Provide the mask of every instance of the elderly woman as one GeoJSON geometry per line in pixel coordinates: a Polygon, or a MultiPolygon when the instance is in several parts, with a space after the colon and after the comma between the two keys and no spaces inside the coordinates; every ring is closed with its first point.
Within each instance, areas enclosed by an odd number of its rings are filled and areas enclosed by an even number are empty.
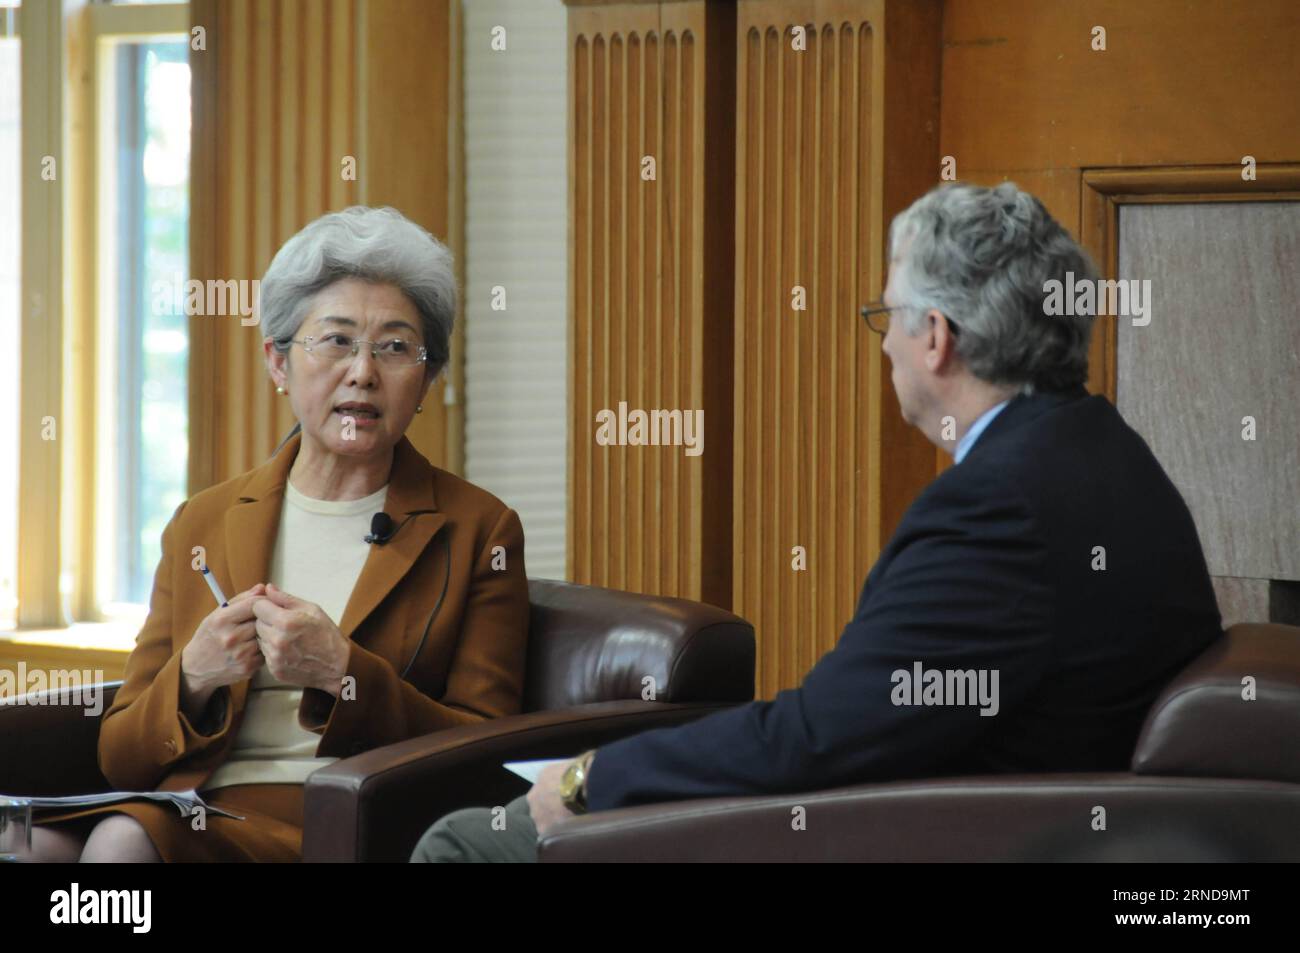
{"type": "Polygon", "coordinates": [[[268,372],[300,424],[265,465],[198,494],[180,506],[165,530],[149,615],[128,661],[124,685],[102,720],[99,764],[114,789],[199,790],[207,803],[246,820],[208,813],[201,824],[166,804],[131,802],[43,818],[32,834],[37,860],[296,860],[301,858],[303,782],[315,769],[371,748],[520,710],[528,611],[522,528],[516,513],[488,493],[430,464],[403,435],[447,360],[456,297],[450,254],[437,240],[394,210],[357,207],[325,215],[291,238],[276,255],[262,282],[261,319],[268,372]],[[217,607],[201,570],[206,566],[229,602],[217,607]]]}

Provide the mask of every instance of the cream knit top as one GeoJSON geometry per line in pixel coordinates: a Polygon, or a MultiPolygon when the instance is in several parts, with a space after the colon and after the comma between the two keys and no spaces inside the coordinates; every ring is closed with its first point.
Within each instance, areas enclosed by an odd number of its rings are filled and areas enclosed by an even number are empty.
{"type": "MultiPolygon", "coordinates": [[[[281,518],[272,556],[269,582],[295,596],[317,604],[338,625],[371,548],[363,539],[369,533],[372,515],[383,510],[388,485],[364,498],[346,501],[324,501],[305,496],[286,482],[281,518]]],[[[313,771],[338,759],[316,757],[320,736],[301,727],[297,718],[303,687],[278,682],[263,664],[252,678],[243,717],[229,756],[202,786],[202,791],[238,784],[273,783],[302,783],[313,771]]]]}

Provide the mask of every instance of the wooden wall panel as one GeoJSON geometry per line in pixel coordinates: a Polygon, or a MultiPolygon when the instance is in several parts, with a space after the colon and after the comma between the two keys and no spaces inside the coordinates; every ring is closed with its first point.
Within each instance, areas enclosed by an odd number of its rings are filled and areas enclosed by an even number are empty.
{"type": "MultiPolygon", "coordinates": [[[[207,51],[192,53],[194,104],[191,235],[191,273],[196,279],[260,279],[281,244],[318,215],[355,204],[390,204],[448,242],[451,149],[449,0],[425,3],[408,0],[304,0],[194,0],[191,21],[206,28],[207,51]],[[356,158],[356,179],[342,177],[344,156],[356,158]]],[[[288,400],[276,394],[265,369],[259,327],[243,327],[237,317],[191,317],[190,388],[190,493],[260,465],[294,424],[288,400]]],[[[437,383],[408,434],[433,463],[457,468],[460,456],[452,446],[450,419],[460,417],[460,408],[445,408],[437,383]]]]}
{"type": "MultiPolygon", "coordinates": [[[[1082,181],[1093,165],[1236,163],[1247,153],[1266,163],[1296,161],[1300,107],[1291,95],[1285,37],[1296,37],[1300,9],[1287,0],[1266,0],[1239,10],[1208,0],[1156,0],[1140,5],[1108,0],[1082,5],[1056,0],[949,0],[945,3],[835,0],[737,0],[735,28],[734,355],[730,367],[709,365],[734,383],[732,608],[756,623],[760,645],[759,694],[795,684],[838,635],[870,564],[916,494],[948,460],[902,421],[878,342],[865,335],[855,310],[884,287],[886,229],[893,215],[938,182],[940,156],[953,155],[960,180],[992,184],[1010,177],[1035,193],[1065,226],[1080,235],[1095,203],[1082,181]],[[809,47],[798,55],[789,45],[794,23],[809,28],[809,47]],[[808,571],[791,570],[791,546],[808,546],[808,571]],[[1094,24],[1108,29],[1108,51],[1088,49],[1094,24]],[[808,288],[809,311],[791,310],[794,284],[808,288]]],[[[696,506],[698,498],[667,455],[639,464],[600,456],[591,439],[594,412],[627,391],[640,394],[680,366],[662,322],[677,320],[672,290],[692,261],[663,253],[663,209],[681,210],[661,176],[654,223],[626,197],[619,138],[641,128],[670,146],[676,123],[669,109],[619,113],[629,94],[647,103],[666,94],[657,73],[626,83],[627,50],[590,42],[599,33],[645,33],[670,10],[730,10],[733,5],[569,0],[574,57],[572,290],[574,301],[571,523],[575,579],[660,591],[633,552],[675,577],[679,550],[655,520],[665,506],[696,506]],[[654,270],[618,267],[657,249],[654,270]],[[610,299],[645,303],[624,316],[610,299]],[[642,365],[628,360],[643,339],[648,348],[642,365]]],[[[1093,389],[1113,393],[1113,336],[1105,324],[1093,343],[1093,389]]],[[[702,74],[714,78],[709,53],[702,74]]]]}
{"type": "Polygon", "coordinates": [[[663,4],[574,5],[569,16],[571,310],[569,574],[573,581],[726,604],[730,603],[731,257],[732,138],[730,112],[732,21],[701,1],[663,4]],[[595,415],[604,408],[617,413],[622,401],[628,409],[704,411],[704,450],[700,456],[686,456],[683,446],[598,446],[595,415]],[[642,178],[642,157],[655,160],[654,179],[642,178]]]}
{"type": "MultiPolygon", "coordinates": [[[[340,177],[341,153],[359,153],[356,143],[355,72],[347,78],[341,98],[324,95],[315,63],[320,47],[305,48],[309,38],[339,39],[350,52],[357,36],[357,6],[354,0],[324,6],[295,0],[272,5],[249,0],[200,0],[192,5],[194,23],[206,29],[208,51],[191,53],[195,99],[191,229],[192,276],[199,279],[260,279],[279,245],[314,217],[360,200],[357,182],[345,183],[336,196],[327,196],[319,183],[340,177]],[[298,134],[307,128],[339,130],[340,157],[322,147],[321,139],[298,134]],[[309,195],[306,183],[317,183],[309,195]]],[[[276,394],[264,368],[260,328],[242,326],[238,318],[197,316],[190,319],[191,493],[261,464],[294,423],[287,400],[276,394]]]]}
{"type": "MultiPolygon", "coordinates": [[[[450,138],[459,104],[453,97],[451,69],[459,39],[450,8],[460,0],[366,0],[361,6],[361,40],[355,48],[360,54],[360,131],[362,138],[361,203],[373,206],[391,205],[449,245],[456,257],[458,277],[463,275],[460,233],[452,234],[451,194],[459,185],[451,179],[452,150],[459,146],[450,138]]],[[[444,403],[444,380],[432,386],[422,412],[412,420],[407,436],[434,463],[458,473],[463,470],[463,404],[456,389],[451,392],[453,405],[444,403]]],[[[459,315],[452,343],[453,359],[443,380],[453,379],[463,358],[463,315],[459,315]]]]}
{"type": "Polygon", "coordinates": [[[736,451],[734,521],[734,610],[755,624],[759,639],[758,694],[765,696],[798,684],[817,658],[832,647],[853,612],[864,577],[906,507],[934,472],[930,444],[901,421],[879,340],[857,314],[859,307],[882,293],[885,277],[885,234],[889,218],[928,188],[937,174],[938,4],[787,2],[752,0],[738,5],[738,131],[736,333],[736,451]],[[795,24],[806,27],[806,50],[794,49],[795,24]],[[793,309],[794,287],[806,289],[806,311],[793,309]],[[807,569],[793,568],[795,546],[806,550],[807,569]]]}
{"type": "Polygon", "coordinates": [[[884,288],[886,222],[935,182],[938,166],[940,2],[743,0],[739,3],[627,3],[569,0],[571,48],[571,378],[570,561],[575,581],[706,599],[732,608],[758,627],[760,695],[795,685],[841,632],[878,548],[935,469],[931,445],[901,420],[879,345],[856,312],[884,288]],[[595,413],[624,399],[632,407],[706,407],[706,452],[699,460],[652,448],[604,448],[594,443],[595,413]],[[648,183],[636,179],[637,156],[658,157],[658,179],[648,183]],[[790,48],[795,23],[809,30],[806,51],[790,48]],[[807,289],[808,311],[791,310],[794,285],[807,289]],[[721,459],[720,432],[733,426],[734,452],[721,459]],[[792,569],[793,546],[808,550],[807,571],[792,569]]]}
{"type": "MultiPolygon", "coordinates": [[[[1149,0],[1140,4],[1109,0],[1078,4],[1054,0],[947,0],[944,7],[942,153],[956,159],[958,179],[988,185],[1010,179],[1038,196],[1060,222],[1095,252],[1097,236],[1084,235],[1086,194],[1080,183],[1083,170],[1219,165],[1240,168],[1241,157],[1252,154],[1261,166],[1300,160],[1300,105],[1289,51],[1300,41],[1300,7],[1291,0],[1262,0],[1243,7],[1210,0],[1149,0]],[[1106,27],[1106,51],[1091,49],[1093,26],[1106,27]]],[[[1103,317],[1097,323],[1090,352],[1089,390],[1115,398],[1114,319],[1103,317]]]]}
{"type": "Polygon", "coordinates": [[[957,158],[959,179],[977,170],[1008,172],[1145,165],[1238,163],[1242,155],[1254,154],[1262,161],[1295,161],[1296,155],[1275,155],[1282,145],[1294,146],[1300,133],[1300,111],[1293,52],[1300,37],[1300,5],[1291,0],[1256,0],[1244,5],[1216,0],[1094,0],[946,0],[944,14],[943,150],[957,158]],[[1092,28],[1106,28],[1106,51],[1091,50],[1092,28]]]}
{"type": "MultiPolygon", "coordinates": [[[[1077,235],[1105,277],[1118,277],[1119,210],[1129,204],[1219,201],[1237,203],[1295,200],[1300,156],[1300,107],[1291,52],[1300,42],[1300,6],[1289,0],[1263,0],[1243,6],[1208,0],[1095,0],[1084,5],[1033,0],[947,0],[944,21],[942,151],[956,159],[959,179],[987,184],[1010,179],[1038,195],[1053,214],[1077,235]],[[1106,51],[1091,49],[1093,27],[1106,29],[1106,51]],[[1256,178],[1242,180],[1244,156],[1255,158],[1256,178]]],[[[1138,353],[1123,354],[1120,327],[1114,316],[1098,319],[1090,351],[1089,389],[1117,400],[1121,363],[1152,399],[1187,385],[1168,376],[1195,366],[1187,361],[1140,362],[1138,353]]],[[[1284,561],[1266,571],[1257,566],[1212,565],[1210,571],[1228,574],[1215,580],[1226,622],[1275,618],[1287,610],[1269,594],[1290,592],[1288,584],[1238,577],[1287,574],[1284,561]]],[[[1220,346],[1216,353],[1221,375],[1202,379],[1201,398],[1229,384],[1236,366],[1255,366],[1261,334],[1284,343],[1288,328],[1265,324],[1252,335],[1235,334],[1239,347],[1220,346]]],[[[1185,477],[1181,488],[1198,520],[1241,496],[1185,477]]],[[[1175,399],[1176,415],[1130,406],[1125,411],[1175,431],[1195,409],[1175,399]]],[[[1257,491],[1286,496],[1287,472],[1266,467],[1246,482],[1257,491]]],[[[1286,549],[1290,526],[1253,538],[1251,545],[1286,549]]],[[[1220,242],[1222,268],[1241,272],[1236,243],[1220,242]]],[[[1242,482],[1230,467],[1200,474],[1200,482],[1242,482]]],[[[1209,557],[1228,540],[1203,538],[1209,557]]],[[[1177,436],[1150,432],[1153,449],[1177,436]]],[[[1170,451],[1170,474],[1177,482],[1177,452],[1170,451]]],[[[1167,286],[1166,299],[1177,297],[1175,286],[1167,286]]]]}
{"type": "Polygon", "coordinates": [[[871,23],[858,17],[842,23],[814,23],[804,53],[791,50],[791,27],[744,6],[741,11],[739,152],[744,164],[739,179],[737,211],[742,266],[737,286],[737,508],[735,604],[761,631],[759,681],[764,690],[802,674],[850,613],[866,552],[868,473],[853,460],[869,409],[855,395],[871,388],[871,333],[855,315],[855,305],[871,298],[870,244],[871,136],[871,72],[875,38],[871,23]],[[792,310],[792,288],[806,288],[807,312],[792,310]],[[792,569],[794,546],[807,549],[808,571],[792,569]]]}

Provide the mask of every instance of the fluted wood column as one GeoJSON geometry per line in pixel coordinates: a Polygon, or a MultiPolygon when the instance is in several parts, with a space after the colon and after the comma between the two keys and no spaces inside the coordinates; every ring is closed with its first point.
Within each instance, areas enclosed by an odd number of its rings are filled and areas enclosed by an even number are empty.
{"type": "MultiPolygon", "coordinates": [[[[571,565],[574,580],[695,597],[728,574],[728,596],[706,596],[755,622],[759,641],[759,694],[797,684],[850,618],[863,578],[907,506],[934,474],[934,448],[901,420],[879,342],[858,317],[858,307],[881,294],[886,276],[885,232],[891,217],[938,181],[939,0],[742,0],[738,3],[610,3],[570,0],[571,70],[572,368],[571,565]],[[718,407],[731,392],[730,459],[710,461],[712,441],[700,463],[661,448],[601,447],[593,439],[595,412],[626,399],[630,407],[686,407],[709,398],[710,386],[718,407]],[[638,181],[635,160],[652,151],[659,159],[657,182],[638,181]],[[732,282],[727,300],[704,301],[722,279],[732,282]],[[707,531],[720,503],[728,507],[727,526],[707,531]],[[704,138],[715,128],[700,108],[726,125],[714,141],[704,138]],[[718,152],[725,143],[734,178],[729,181],[718,152]],[[731,48],[704,41],[727,33],[731,48]],[[732,496],[710,495],[725,481],[732,496]]],[[[710,403],[705,409],[710,442],[720,427],[710,403]]]]}
{"type": "Polygon", "coordinates": [[[864,577],[909,503],[933,475],[933,447],[902,421],[879,340],[858,315],[859,306],[881,295],[886,278],[887,228],[891,218],[938,179],[939,3],[894,0],[827,2],[823,0],[741,0],[738,7],[736,373],[734,610],[753,621],[759,634],[758,693],[765,696],[798,684],[817,658],[831,648],[852,614],[864,577]]]}
{"type": "Polygon", "coordinates": [[[731,598],[730,551],[734,139],[734,13],[720,5],[698,1],[673,3],[569,4],[570,176],[570,446],[569,573],[578,582],[691,598],[727,606],[731,598]],[[604,446],[596,443],[596,415],[603,409],[617,412],[621,402],[629,409],[703,411],[703,453],[689,457],[682,446],[604,446]]]}

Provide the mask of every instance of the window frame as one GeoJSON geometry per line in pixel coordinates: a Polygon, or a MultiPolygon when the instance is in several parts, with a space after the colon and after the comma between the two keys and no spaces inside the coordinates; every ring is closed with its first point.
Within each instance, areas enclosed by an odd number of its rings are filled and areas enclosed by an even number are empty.
{"type": "Polygon", "coordinates": [[[97,335],[101,210],[100,149],[104,78],[113,65],[105,41],[186,40],[191,30],[189,3],[112,4],[91,2],[64,16],[61,3],[49,3],[16,9],[22,53],[22,216],[20,433],[18,469],[19,529],[16,630],[0,634],[16,644],[129,652],[144,616],[145,606],[115,615],[105,614],[96,590],[95,475],[97,468],[95,402],[100,345],[97,335]],[[41,188],[40,156],[58,156],[57,176],[62,188],[41,188]],[[57,422],[57,440],[42,440],[42,417],[49,413],[57,422]],[[45,321],[43,314],[62,316],[62,321],[45,321]],[[34,314],[33,300],[47,304],[34,314]]]}

